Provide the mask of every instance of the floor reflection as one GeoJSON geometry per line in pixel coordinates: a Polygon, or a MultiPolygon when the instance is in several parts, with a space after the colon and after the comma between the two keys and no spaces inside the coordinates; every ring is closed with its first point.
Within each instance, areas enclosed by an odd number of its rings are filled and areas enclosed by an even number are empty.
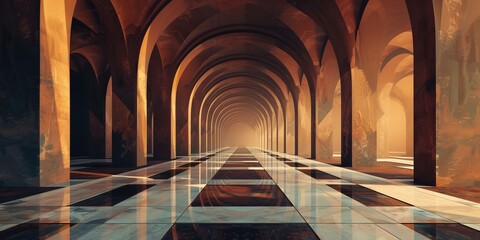
{"type": "Polygon", "coordinates": [[[182,158],[124,171],[117,169],[106,170],[105,163],[86,162],[74,167],[77,172],[85,171],[90,176],[72,182],[69,186],[35,189],[12,189],[11,194],[6,190],[0,191],[0,197],[5,197],[0,205],[0,239],[218,239],[480,239],[480,204],[394,181],[286,154],[270,153],[251,148],[226,148],[219,152],[182,158]]]}

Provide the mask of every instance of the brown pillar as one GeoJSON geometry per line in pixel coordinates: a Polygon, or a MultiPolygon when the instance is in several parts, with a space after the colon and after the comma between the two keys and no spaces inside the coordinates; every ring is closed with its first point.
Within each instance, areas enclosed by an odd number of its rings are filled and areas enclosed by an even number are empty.
{"type": "Polygon", "coordinates": [[[171,87],[172,89],[171,79],[166,76],[170,76],[168,69],[163,69],[158,66],[162,66],[161,56],[160,55],[157,48],[154,48],[150,60],[148,72],[148,85],[151,90],[152,96],[152,107],[154,116],[153,129],[153,155],[155,160],[169,160],[173,158],[171,154],[171,87]]]}
{"type": "Polygon", "coordinates": [[[432,1],[426,1],[406,0],[412,26],[414,46],[414,145],[414,181],[419,184],[432,185],[436,185],[436,49],[434,11],[432,1]]]}

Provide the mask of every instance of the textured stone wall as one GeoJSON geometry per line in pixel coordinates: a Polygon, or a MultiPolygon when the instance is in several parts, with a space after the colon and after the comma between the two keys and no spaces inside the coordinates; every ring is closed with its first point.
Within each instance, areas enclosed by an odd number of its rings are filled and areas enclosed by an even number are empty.
{"type": "Polygon", "coordinates": [[[437,185],[444,186],[463,186],[480,185],[480,2],[464,0],[435,0],[435,9],[437,37],[437,163],[437,185]]]}
{"type": "Polygon", "coordinates": [[[0,1],[0,8],[0,138],[0,159],[2,166],[0,170],[0,186],[32,186],[39,185],[39,173],[40,167],[38,155],[41,142],[39,128],[39,52],[39,20],[40,4],[36,1],[0,1]]]}

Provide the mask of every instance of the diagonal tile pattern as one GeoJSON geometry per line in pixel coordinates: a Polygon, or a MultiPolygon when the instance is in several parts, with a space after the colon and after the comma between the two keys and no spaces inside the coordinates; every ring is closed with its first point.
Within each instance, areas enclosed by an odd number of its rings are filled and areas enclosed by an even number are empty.
{"type": "Polygon", "coordinates": [[[216,153],[181,158],[141,168],[90,179],[64,187],[50,188],[45,192],[22,195],[0,204],[0,239],[212,239],[478,239],[480,227],[480,204],[394,181],[290,155],[250,148],[228,148],[216,153]]]}

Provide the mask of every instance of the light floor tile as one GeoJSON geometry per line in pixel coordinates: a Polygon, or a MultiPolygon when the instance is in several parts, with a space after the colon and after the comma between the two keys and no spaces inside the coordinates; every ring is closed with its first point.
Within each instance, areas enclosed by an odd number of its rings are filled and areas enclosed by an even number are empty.
{"type": "Polygon", "coordinates": [[[4,224],[11,223],[22,223],[29,220],[34,219],[38,217],[43,214],[53,211],[59,207],[27,207],[7,206],[0,206],[0,223],[4,224]]]}
{"type": "Polygon", "coordinates": [[[304,223],[304,220],[294,207],[189,207],[178,220],[179,223],[304,223]]]}
{"type": "Polygon", "coordinates": [[[312,228],[319,237],[320,239],[324,240],[324,239],[328,240],[330,239],[335,240],[339,239],[352,240],[350,239],[374,240],[381,239],[388,240],[398,239],[383,229],[379,227],[374,224],[310,224],[312,228]]]}
{"type": "Polygon", "coordinates": [[[400,223],[451,223],[452,221],[422,209],[415,207],[373,207],[371,208],[391,218],[400,223]]]}
{"type": "Polygon", "coordinates": [[[172,206],[188,206],[197,196],[202,189],[176,189],[178,190],[164,191],[159,191],[155,193],[147,194],[141,194],[134,196],[115,205],[117,206],[142,207],[149,207],[172,206]]]}
{"type": "Polygon", "coordinates": [[[103,239],[128,240],[133,239],[161,239],[170,228],[172,224],[78,224],[67,230],[63,231],[58,234],[48,238],[54,240],[77,239],[80,240],[103,239]]]}
{"type": "Polygon", "coordinates": [[[358,213],[354,211],[348,207],[298,207],[297,209],[307,222],[311,224],[316,223],[372,223],[372,222],[358,213]]]}
{"type": "Polygon", "coordinates": [[[385,230],[399,239],[405,240],[409,240],[413,239],[418,240],[428,240],[428,238],[419,233],[418,233],[407,227],[401,224],[377,224],[379,227],[385,230]]]}
{"type": "Polygon", "coordinates": [[[425,192],[425,189],[420,189],[414,186],[398,185],[396,186],[390,185],[366,184],[362,186],[364,186],[378,192],[388,196],[410,204],[414,206],[443,206],[448,207],[461,206],[465,206],[465,204],[457,202],[456,201],[437,196],[436,197],[429,193],[425,192]]]}
{"type": "Polygon", "coordinates": [[[468,206],[460,207],[439,207],[437,206],[431,207],[425,206],[427,207],[422,207],[422,208],[440,216],[444,217],[457,222],[462,223],[475,223],[480,224],[480,208],[472,207],[468,206]]]}
{"type": "Polygon", "coordinates": [[[100,207],[63,207],[49,213],[41,215],[36,221],[40,223],[93,223],[97,224],[106,222],[113,217],[117,215],[126,209],[125,207],[100,207]]]}
{"type": "Polygon", "coordinates": [[[357,207],[351,207],[354,211],[360,214],[374,223],[396,223],[394,220],[371,208],[369,207],[361,207],[355,206],[357,207]]]}
{"type": "Polygon", "coordinates": [[[109,223],[131,223],[133,224],[138,223],[173,223],[179,218],[181,214],[186,208],[178,207],[135,207],[131,208],[128,208],[106,222],[109,223]]]}
{"type": "Polygon", "coordinates": [[[339,207],[344,206],[342,203],[333,197],[323,192],[312,193],[308,192],[304,192],[304,193],[301,192],[296,194],[290,193],[286,194],[287,198],[291,201],[294,206],[301,207],[308,206],[329,207],[339,207]]]}

